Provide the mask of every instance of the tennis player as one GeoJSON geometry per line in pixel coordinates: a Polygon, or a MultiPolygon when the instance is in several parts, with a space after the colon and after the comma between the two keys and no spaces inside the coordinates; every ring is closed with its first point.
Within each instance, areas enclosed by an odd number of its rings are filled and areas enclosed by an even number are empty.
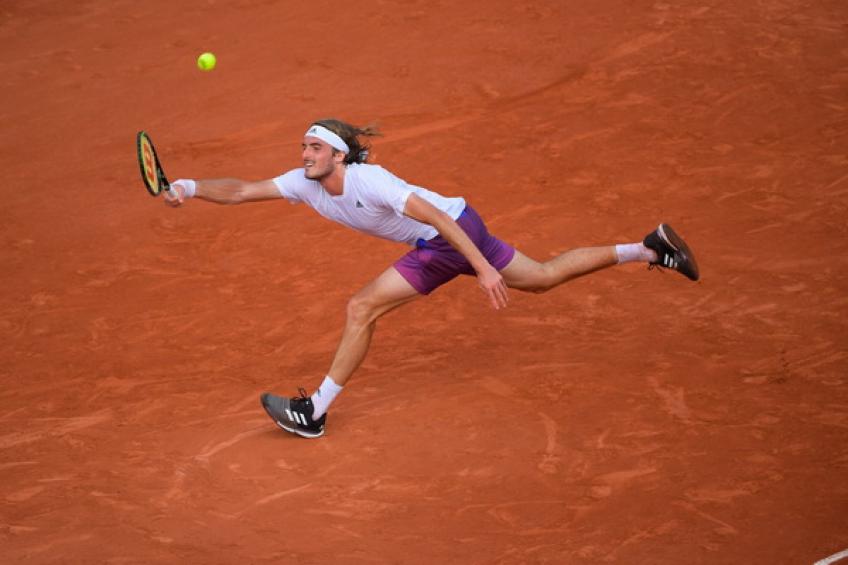
{"type": "Polygon", "coordinates": [[[322,216],[366,234],[406,244],[412,249],[349,299],[344,330],[329,371],[311,397],[300,387],[299,396],[288,398],[264,392],[260,398],[263,407],[280,428],[309,439],[324,435],[328,408],[366,357],[377,320],[389,311],[429,293],[460,275],[472,275],[494,309],[506,307],[508,300],[507,288],[540,293],[580,276],[623,263],[640,262],[674,270],[696,282],[700,276],[695,259],[685,242],[668,224],[661,224],[640,242],[570,250],[546,262],[537,262],[489,233],[480,215],[461,197],[448,197],[408,183],[380,166],[367,163],[369,145],[364,140],[379,133],[372,127],[360,128],[332,118],[313,122],[304,134],[302,146],[303,166],[271,179],[254,182],[235,179],[200,180],[180,179],[173,183],[177,197],[166,196],[166,203],[176,207],[193,197],[225,205],[283,198],[292,203],[305,203],[322,216]]]}

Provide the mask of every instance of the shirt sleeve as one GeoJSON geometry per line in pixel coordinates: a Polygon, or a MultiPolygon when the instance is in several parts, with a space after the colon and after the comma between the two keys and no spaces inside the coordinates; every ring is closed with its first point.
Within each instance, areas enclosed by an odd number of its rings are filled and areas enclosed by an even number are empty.
{"type": "Polygon", "coordinates": [[[281,196],[293,204],[303,202],[302,192],[304,177],[304,169],[294,169],[275,178],[273,180],[281,196]]]}
{"type": "Polygon", "coordinates": [[[372,205],[393,210],[399,216],[403,216],[406,203],[410,195],[415,192],[412,186],[380,166],[373,165],[369,168],[367,181],[369,188],[367,192],[369,201],[372,205]]]}

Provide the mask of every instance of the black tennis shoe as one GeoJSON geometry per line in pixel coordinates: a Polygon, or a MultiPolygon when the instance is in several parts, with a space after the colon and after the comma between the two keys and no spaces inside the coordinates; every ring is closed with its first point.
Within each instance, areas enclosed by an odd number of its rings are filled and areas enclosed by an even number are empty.
{"type": "Polygon", "coordinates": [[[267,392],[263,393],[260,398],[263,408],[279,427],[286,431],[308,438],[316,438],[322,436],[324,432],[326,417],[326,413],[316,420],[311,419],[315,409],[311,400],[306,394],[303,388],[299,389],[300,396],[291,398],[283,398],[267,392]]]}
{"type": "Polygon", "coordinates": [[[694,282],[699,279],[699,270],[694,255],[683,239],[667,224],[660,224],[658,228],[644,238],[643,244],[657,253],[658,257],[657,262],[651,263],[650,267],[656,266],[676,270],[694,282]]]}

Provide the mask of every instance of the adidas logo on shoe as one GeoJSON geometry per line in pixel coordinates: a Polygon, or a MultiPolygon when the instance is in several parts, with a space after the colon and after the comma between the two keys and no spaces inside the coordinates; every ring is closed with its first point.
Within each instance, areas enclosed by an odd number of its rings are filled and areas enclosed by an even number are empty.
{"type": "Polygon", "coordinates": [[[327,414],[323,414],[319,419],[313,420],[314,407],[311,400],[306,394],[303,388],[299,388],[300,396],[289,399],[277,396],[267,392],[262,394],[260,398],[263,408],[279,427],[288,432],[308,438],[316,438],[323,435],[327,414]]]}

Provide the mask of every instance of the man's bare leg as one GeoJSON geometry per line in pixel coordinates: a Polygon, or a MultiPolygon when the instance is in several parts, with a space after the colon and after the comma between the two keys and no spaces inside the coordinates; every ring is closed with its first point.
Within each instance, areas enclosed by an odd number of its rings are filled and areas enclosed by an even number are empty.
{"type": "Polygon", "coordinates": [[[618,258],[616,253],[615,246],[580,248],[568,251],[546,262],[541,263],[531,259],[517,250],[512,260],[501,272],[502,276],[509,287],[532,292],[544,292],[575,278],[618,264],[618,258]]]}
{"type": "Polygon", "coordinates": [[[680,235],[667,224],[662,223],[639,243],[624,244],[596,247],[577,248],[566,252],[546,262],[538,262],[529,258],[516,250],[514,258],[500,273],[509,287],[532,292],[545,292],[565,282],[621,263],[637,261],[675,270],[695,282],[700,278],[698,266],[692,251],[680,235]]]}
{"type": "Polygon", "coordinates": [[[390,267],[350,299],[348,303],[345,327],[333,361],[328,374],[337,385],[343,386],[363,361],[367,353],[378,318],[396,308],[421,296],[399,273],[394,267],[390,267]]]}
{"type": "Polygon", "coordinates": [[[311,397],[307,397],[301,388],[301,397],[287,398],[264,392],[259,399],[268,414],[281,428],[304,437],[315,438],[324,434],[325,413],[329,405],[364,359],[367,353],[377,320],[381,316],[394,309],[421,296],[392,266],[353,296],[348,303],[345,327],[330,370],[318,389],[311,397]]]}

